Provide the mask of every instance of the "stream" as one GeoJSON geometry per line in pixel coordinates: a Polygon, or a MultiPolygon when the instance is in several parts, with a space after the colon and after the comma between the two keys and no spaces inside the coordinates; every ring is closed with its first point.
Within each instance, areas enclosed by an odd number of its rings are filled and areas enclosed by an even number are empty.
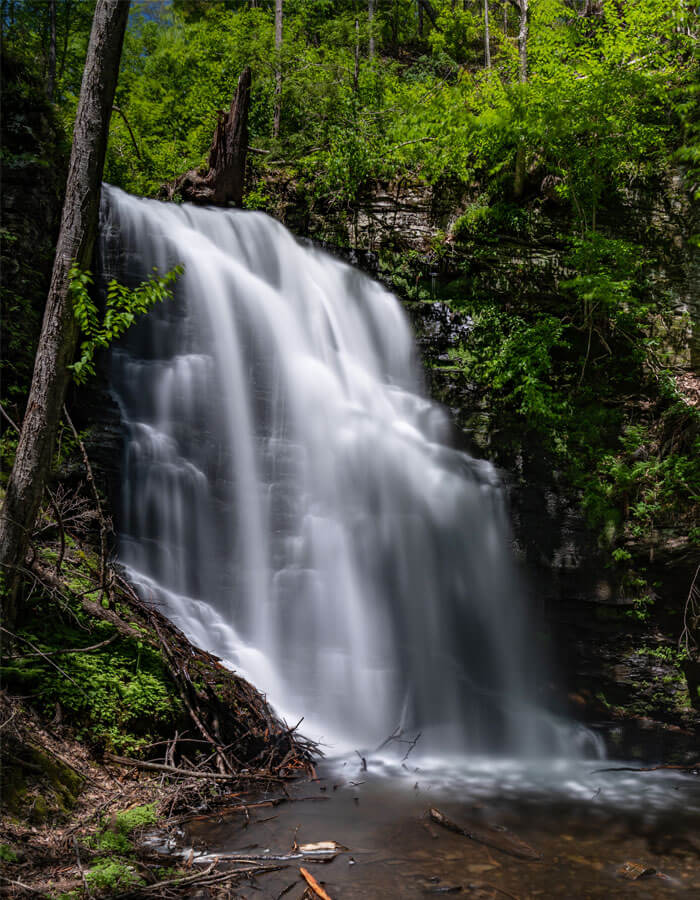
{"type": "Polygon", "coordinates": [[[240,812],[201,817],[189,823],[179,842],[202,854],[198,865],[217,855],[285,856],[295,846],[333,840],[347,849],[325,861],[312,854],[279,863],[288,867],[257,878],[243,897],[277,898],[288,885],[294,885],[285,896],[298,900],[305,889],[298,876],[299,866],[307,867],[333,898],[423,898],[432,896],[580,898],[700,896],[700,779],[668,771],[595,773],[596,763],[551,762],[527,766],[510,760],[476,759],[467,769],[463,761],[419,760],[369,761],[366,772],[357,757],[326,762],[318,771],[319,781],[295,785],[293,795],[301,801],[254,808],[247,817],[240,812]],[[448,831],[425,815],[433,807],[458,823],[472,827],[494,841],[490,846],[448,831]],[[522,859],[507,852],[510,835],[536,851],[542,859],[522,859]],[[630,881],[621,872],[630,863],[649,873],[630,881]],[[505,850],[498,846],[505,836],[505,850]]]}

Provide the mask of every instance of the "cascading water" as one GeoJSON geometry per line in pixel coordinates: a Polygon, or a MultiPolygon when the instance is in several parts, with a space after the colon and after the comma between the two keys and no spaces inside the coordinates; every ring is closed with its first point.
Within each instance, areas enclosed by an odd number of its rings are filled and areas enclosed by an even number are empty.
{"type": "Polygon", "coordinates": [[[562,732],[533,704],[535,676],[526,612],[510,566],[499,484],[492,466],[446,446],[449,428],[445,413],[425,397],[409,325],[397,300],[377,283],[323,253],[300,246],[283,226],[261,213],[215,210],[146,201],[107,187],[103,204],[102,251],[104,272],[130,282],[184,263],[175,299],[160,306],[133,330],[127,344],[113,353],[113,382],[128,428],[120,555],[143,594],[157,602],[192,638],[243,671],[290,720],[305,716],[304,730],[338,750],[377,744],[398,726],[423,730],[422,745],[445,751],[498,751],[519,755],[561,751],[562,732]]]}

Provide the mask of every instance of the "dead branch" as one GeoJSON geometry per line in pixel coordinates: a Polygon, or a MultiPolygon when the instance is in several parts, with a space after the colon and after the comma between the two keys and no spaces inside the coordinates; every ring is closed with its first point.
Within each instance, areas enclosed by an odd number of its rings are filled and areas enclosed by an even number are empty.
{"type": "Polygon", "coordinates": [[[679,640],[679,646],[689,654],[691,650],[691,645],[698,648],[698,642],[695,636],[700,626],[700,585],[698,585],[698,577],[700,574],[700,565],[697,566],[689,591],[684,608],[683,623],[683,628],[679,640]]]}
{"type": "Polygon", "coordinates": [[[300,873],[315,894],[323,900],[331,900],[330,895],[323,889],[319,883],[304,867],[300,867],[300,873]]]}
{"type": "Polygon", "coordinates": [[[112,109],[120,114],[125,124],[132,141],[132,143],[138,159],[140,162],[142,158],[134,135],[130,125],[124,112],[119,106],[113,104],[112,109]]]}
{"type": "Polygon", "coordinates": [[[120,634],[116,633],[107,639],[91,646],[80,648],[73,648],[53,651],[21,654],[10,654],[4,658],[10,660],[17,659],[21,659],[36,656],[41,656],[45,657],[78,653],[89,653],[108,645],[116,640],[120,634]]]}
{"type": "Polygon", "coordinates": [[[224,774],[227,769],[229,773],[233,773],[233,768],[223,752],[221,745],[215,741],[205,726],[190,702],[186,687],[182,682],[182,676],[176,660],[170,648],[162,635],[154,618],[151,615],[151,621],[165,653],[172,666],[172,673],[182,700],[193,722],[201,734],[214,748],[217,758],[220,773],[224,774]]]}
{"type": "Polygon", "coordinates": [[[3,626],[0,626],[0,630],[12,638],[28,645],[35,651],[35,654],[43,658],[78,689],[84,697],[88,698],[86,693],[78,683],[56,663],[30,641],[10,631],[3,626]]]}
{"type": "Polygon", "coordinates": [[[206,772],[179,768],[174,766],[123,757],[107,752],[103,756],[110,761],[123,766],[128,766],[153,771],[164,772],[186,778],[200,778],[219,781],[226,781],[237,780],[240,776],[233,774],[226,774],[206,772]]]}
{"type": "Polygon", "coordinates": [[[96,483],[85,447],[71,419],[65,404],[63,410],[67,421],[77,443],[78,443],[86,470],[87,480],[93,492],[100,524],[100,581],[101,599],[104,595],[106,586],[107,524],[103,511],[96,483]]]}
{"type": "Polygon", "coordinates": [[[463,826],[451,820],[436,808],[432,808],[427,812],[432,820],[446,829],[520,859],[531,861],[542,859],[542,855],[529,845],[514,835],[506,831],[488,826],[485,828],[469,823],[463,826]]]}

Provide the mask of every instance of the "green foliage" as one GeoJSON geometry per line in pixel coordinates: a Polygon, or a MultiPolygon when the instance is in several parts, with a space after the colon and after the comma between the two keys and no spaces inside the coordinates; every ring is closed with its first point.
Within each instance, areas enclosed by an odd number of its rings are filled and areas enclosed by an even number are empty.
{"type": "Polygon", "coordinates": [[[128,856],[132,850],[130,835],[136,830],[156,824],[157,820],[156,808],[158,803],[152,803],[117,812],[109,826],[99,832],[91,843],[100,852],[128,856]]]}
{"type": "Polygon", "coordinates": [[[118,859],[106,858],[97,861],[85,874],[86,881],[90,890],[101,892],[114,891],[118,889],[122,890],[135,887],[144,883],[143,879],[137,873],[132,865],[118,859]]]}
{"type": "MultiPolygon", "coordinates": [[[[582,506],[614,564],[627,573],[623,591],[636,601],[634,616],[647,619],[653,598],[643,573],[636,572],[629,542],[653,542],[660,531],[686,522],[684,539],[697,545],[700,532],[692,520],[700,499],[700,413],[685,402],[665,368],[668,351],[664,349],[668,329],[663,323],[672,316],[664,297],[647,291],[643,248],[591,231],[569,239],[567,262],[572,275],[560,285],[564,292],[543,302],[519,302],[517,312],[465,285],[464,292],[450,301],[469,313],[473,324],[467,343],[455,356],[470,380],[484,386],[495,413],[516,419],[518,429],[534,430],[556,463],[580,492],[582,506]],[[619,396],[642,396],[649,398],[640,404],[621,405],[619,396]]],[[[467,241],[472,258],[487,246],[493,233],[493,209],[482,196],[456,224],[454,232],[467,241]]]]}
{"type": "MultiPolygon", "coordinates": [[[[68,596],[57,606],[54,599],[35,595],[26,613],[29,621],[17,631],[21,637],[52,657],[25,656],[4,666],[1,671],[4,683],[32,694],[47,714],[59,703],[74,725],[78,737],[105,744],[116,752],[137,753],[157,735],[170,732],[182,715],[182,705],[173,688],[166,661],[148,642],[116,635],[113,625],[101,619],[90,618],[78,600],[68,596]],[[67,649],[108,642],[87,653],[62,653],[67,649]],[[49,658],[57,662],[60,672],[50,663],[49,658]]],[[[93,573],[99,564],[91,554],[79,554],[69,546],[63,572],[74,592],[98,600],[99,588],[95,587],[93,573]]],[[[147,822],[127,818],[122,822],[124,831],[147,822]]],[[[55,560],[55,554],[45,549],[41,555],[47,563],[55,560]]]]}
{"type": "Polygon", "coordinates": [[[0,862],[7,864],[10,864],[18,862],[18,857],[15,851],[7,844],[0,844],[0,862]]]}
{"type": "Polygon", "coordinates": [[[74,315],[86,340],[81,343],[79,359],[70,366],[76,382],[81,385],[94,373],[94,357],[98,348],[106,348],[125,333],[140,315],[144,315],[157,303],[172,296],[170,287],[185,269],[180,264],[160,278],[156,274],[132,290],[113,279],[107,285],[104,314],[101,321],[97,306],[90,295],[89,289],[94,280],[88,271],[83,271],[74,263],[70,270],[70,289],[74,315]]]}

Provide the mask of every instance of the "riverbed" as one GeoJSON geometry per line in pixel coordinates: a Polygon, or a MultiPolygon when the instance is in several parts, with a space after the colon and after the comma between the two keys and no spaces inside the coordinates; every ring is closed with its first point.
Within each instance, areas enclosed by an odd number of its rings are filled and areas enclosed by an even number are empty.
{"type": "MultiPolygon", "coordinates": [[[[276,860],[281,869],[256,878],[236,896],[300,900],[307,886],[298,872],[303,865],[334,899],[448,896],[532,898],[654,898],[676,895],[700,897],[700,776],[671,770],[627,771],[640,765],[606,761],[516,762],[507,760],[365,759],[355,756],[323,763],[315,780],[298,783],[289,791],[295,801],[196,818],[186,826],[180,843],[183,854],[195,849],[194,865],[204,865],[211,857],[244,856],[276,860]],[[476,840],[446,829],[429,816],[433,808],[476,836],[476,840]],[[302,849],[320,842],[335,842],[343,848],[327,854],[302,849]]],[[[281,796],[277,793],[254,798],[259,804],[281,796]]]]}

